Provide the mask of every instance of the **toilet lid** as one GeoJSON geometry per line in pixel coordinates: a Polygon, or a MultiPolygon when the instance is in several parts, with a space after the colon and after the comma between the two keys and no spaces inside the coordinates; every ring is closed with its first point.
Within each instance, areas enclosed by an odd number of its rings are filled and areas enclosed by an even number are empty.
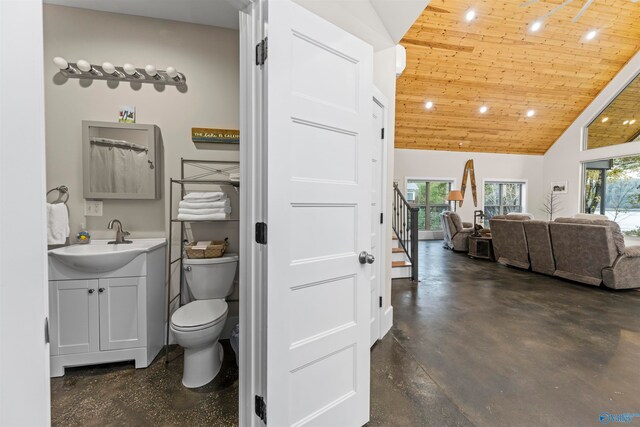
{"type": "Polygon", "coordinates": [[[171,323],[175,326],[182,328],[192,328],[215,323],[221,319],[227,314],[228,308],[226,301],[218,299],[200,300],[193,301],[181,307],[172,314],[171,323]]]}

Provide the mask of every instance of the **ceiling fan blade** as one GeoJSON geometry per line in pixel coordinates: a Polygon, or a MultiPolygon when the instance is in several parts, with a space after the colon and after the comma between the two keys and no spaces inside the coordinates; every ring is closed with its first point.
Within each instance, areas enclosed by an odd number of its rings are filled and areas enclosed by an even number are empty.
{"type": "Polygon", "coordinates": [[[594,0],[587,0],[587,1],[580,10],[578,14],[573,18],[572,22],[577,22],[582,15],[587,9],[594,0]]]}

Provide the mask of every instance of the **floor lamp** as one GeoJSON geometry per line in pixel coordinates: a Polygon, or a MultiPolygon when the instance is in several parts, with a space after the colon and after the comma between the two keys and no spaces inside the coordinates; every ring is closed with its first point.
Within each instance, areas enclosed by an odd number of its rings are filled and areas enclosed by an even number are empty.
{"type": "Polygon", "coordinates": [[[458,201],[462,201],[463,200],[463,196],[460,190],[451,190],[448,195],[447,199],[449,202],[453,201],[454,203],[454,212],[456,211],[457,203],[458,201]]]}

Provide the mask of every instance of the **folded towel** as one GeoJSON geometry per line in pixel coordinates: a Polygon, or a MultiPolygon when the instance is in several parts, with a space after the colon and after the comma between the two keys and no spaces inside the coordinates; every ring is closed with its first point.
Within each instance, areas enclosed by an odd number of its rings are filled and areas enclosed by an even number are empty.
{"type": "Polygon", "coordinates": [[[214,201],[226,198],[226,194],[222,192],[192,192],[187,194],[182,198],[185,200],[191,200],[189,201],[198,200],[207,200],[214,201]]]}
{"type": "Polygon", "coordinates": [[[48,245],[58,245],[65,244],[70,231],[69,224],[69,217],[66,204],[62,203],[51,204],[47,203],[47,237],[48,245]]]}
{"type": "Polygon", "coordinates": [[[197,209],[179,208],[178,213],[180,214],[201,215],[205,215],[221,213],[231,213],[231,208],[229,205],[228,207],[208,209],[197,209]]]}
{"type": "Polygon", "coordinates": [[[235,182],[239,182],[240,180],[240,174],[238,173],[230,173],[229,176],[229,180],[235,182]]]}
{"type": "Polygon", "coordinates": [[[209,202],[198,202],[196,203],[189,201],[184,200],[179,202],[179,208],[194,209],[210,209],[231,207],[230,201],[229,199],[220,200],[209,202]]]}
{"type": "Polygon", "coordinates": [[[207,246],[211,245],[212,241],[197,241],[196,244],[191,247],[193,249],[202,249],[206,250],[207,246]]]}
{"type": "Polygon", "coordinates": [[[194,221],[217,220],[222,220],[227,218],[227,215],[223,213],[218,213],[214,214],[202,215],[182,214],[178,214],[177,219],[183,221],[194,221]]]}

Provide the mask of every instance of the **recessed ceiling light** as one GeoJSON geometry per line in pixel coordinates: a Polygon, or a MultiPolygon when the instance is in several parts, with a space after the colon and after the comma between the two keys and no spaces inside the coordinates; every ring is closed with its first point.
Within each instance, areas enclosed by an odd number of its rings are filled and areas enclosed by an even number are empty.
{"type": "Polygon", "coordinates": [[[465,13],[465,17],[466,21],[470,22],[471,21],[476,17],[476,13],[475,10],[471,9],[465,13]]]}
{"type": "Polygon", "coordinates": [[[591,40],[595,38],[597,34],[597,32],[596,30],[592,30],[588,32],[585,37],[587,41],[588,40],[591,40]]]}
{"type": "Polygon", "coordinates": [[[428,109],[432,109],[434,104],[433,103],[432,101],[427,101],[425,104],[425,108],[428,109]]]}
{"type": "Polygon", "coordinates": [[[608,121],[608,117],[604,117],[601,121],[603,122],[601,123],[604,123],[608,121]]]}
{"type": "Polygon", "coordinates": [[[634,124],[636,121],[636,119],[634,119],[630,121],[629,124],[634,124]]]}
{"type": "Polygon", "coordinates": [[[533,117],[535,115],[535,111],[531,109],[532,110],[528,110],[526,114],[527,117],[533,117]]]}
{"type": "Polygon", "coordinates": [[[486,105],[482,105],[484,106],[481,106],[479,110],[481,114],[483,114],[487,112],[488,111],[488,107],[486,105]]]}
{"type": "Polygon", "coordinates": [[[542,21],[538,20],[533,22],[530,28],[531,32],[536,32],[541,29],[542,25],[542,21]]]}
{"type": "Polygon", "coordinates": [[[623,125],[625,125],[629,124],[629,120],[625,120],[623,123],[623,125]]]}

